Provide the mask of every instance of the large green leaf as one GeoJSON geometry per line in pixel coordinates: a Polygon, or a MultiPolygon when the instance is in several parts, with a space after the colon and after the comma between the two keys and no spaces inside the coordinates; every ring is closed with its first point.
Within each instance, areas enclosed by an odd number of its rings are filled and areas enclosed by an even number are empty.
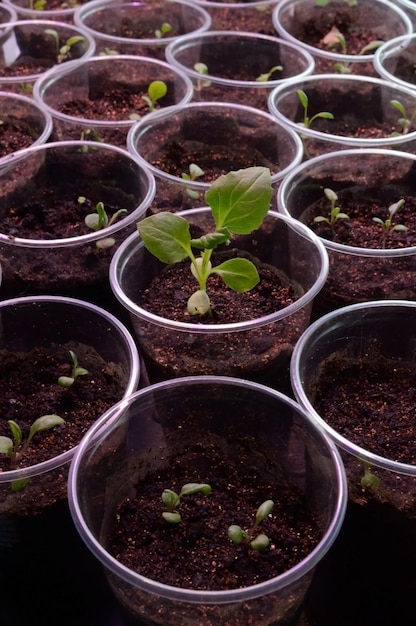
{"type": "Polygon", "coordinates": [[[261,224],[270,207],[270,202],[272,195],[272,187],[270,170],[266,167],[259,166],[228,173],[215,180],[205,194],[205,199],[211,208],[217,230],[225,227],[237,234],[248,234],[261,224]]]}
{"type": "Polygon", "coordinates": [[[256,267],[249,260],[242,258],[237,258],[228,260],[212,269],[212,273],[218,273],[226,284],[226,285],[235,291],[240,292],[248,291],[254,287],[260,280],[256,267]]]}
{"type": "Polygon", "coordinates": [[[182,260],[188,256],[191,249],[190,244],[191,240],[189,224],[187,220],[178,215],[168,212],[161,212],[144,219],[137,224],[137,228],[146,248],[161,261],[168,264],[176,263],[182,260]]]}

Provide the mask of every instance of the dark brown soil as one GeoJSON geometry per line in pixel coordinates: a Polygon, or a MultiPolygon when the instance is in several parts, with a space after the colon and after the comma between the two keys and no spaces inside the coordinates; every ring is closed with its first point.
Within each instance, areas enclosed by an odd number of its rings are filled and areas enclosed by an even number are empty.
{"type": "Polygon", "coordinates": [[[145,576],[173,586],[209,590],[238,588],[267,580],[282,573],[303,559],[317,543],[319,534],[313,521],[307,515],[299,491],[294,486],[269,482],[269,476],[276,470],[271,463],[264,474],[255,463],[242,463],[245,448],[251,445],[249,441],[241,441],[237,438],[234,449],[224,455],[213,443],[205,444],[202,439],[171,460],[168,469],[147,475],[145,484],[140,484],[140,496],[126,500],[117,509],[117,519],[108,547],[111,554],[129,568],[145,576]],[[251,550],[245,545],[235,545],[227,538],[227,527],[232,524],[238,524],[247,529],[251,527],[257,508],[264,500],[274,498],[275,505],[271,515],[260,525],[258,532],[266,533],[272,544],[263,553],[251,550]],[[160,498],[163,490],[169,488],[177,491],[192,478],[192,482],[208,482],[214,488],[209,496],[197,495],[183,498],[179,509],[183,518],[179,526],[167,524],[162,517],[164,508],[160,498]],[[198,475],[190,477],[189,472],[198,463],[198,475]]]}
{"type": "MultiPolygon", "coordinates": [[[[244,32],[255,32],[272,36],[276,36],[276,32],[273,25],[272,15],[274,4],[271,4],[261,10],[257,6],[243,8],[239,7],[205,7],[211,15],[212,19],[211,30],[230,30],[244,32]]],[[[235,0],[235,3],[241,3],[241,0],[235,0]]],[[[233,4],[233,2],[227,2],[227,4],[233,4]]],[[[251,4],[248,0],[247,5],[251,4]]]]}
{"type": "Polygon", "coordinates": [[[23,121],[10,115],[0,126],[0,158],[15,151],[21,149],[28,147],[33,144],[38,135],[31,126],[31,122],[27,119],[23,121]]]}

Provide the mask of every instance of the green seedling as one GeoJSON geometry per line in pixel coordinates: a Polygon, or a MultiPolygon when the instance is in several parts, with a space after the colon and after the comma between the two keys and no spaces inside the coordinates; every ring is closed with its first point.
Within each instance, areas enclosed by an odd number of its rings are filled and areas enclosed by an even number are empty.
{"type": "Polygon", "coordinates": [[[56,49],[56,54],[57,62],[60,63],[71,58],[71,54],[73,46],[80,42],[84,42],[85,38],[81,35],[77,35],[70,37],[65,41],[63,45],[60,45],[60,41],[58,32],[53,29],[45,29],[44,33],[51,35],[55,41],[56,49]]]}
{"type": "Polygon", "coordinates": [[[392,135],[397,136],[403,134],[403,135],[408,133],[411,127],[416,115],[416,108],[409,117],[404,106],[400,101],[394,99],[390,100],[390,104],[398,110],[401,116],[398,120],[398,124],[401,128],[401,132],[393,132],[392,135]]]}
{"type": "Polygon", "coordinates": [[[333,190],[329,188],[325,188],[324,193],[326,197],[330,203],[330,207],[329,211],[328,216],[317,216],[313,219],[315,223],[326,223],[332,228],[334,228],[337,222],[341,220],[349,219],[349,217],[346,213],[342,212],[340,207],[336,204],[338,200],[338,196],[333,190]]]}
{"type": "Polygon", "coordinates": [[[322,43],[331,49],[336,49],[334,48],[340,47],[343,54],[347,54],[347,45],[346,40],[344,36],[340,30],[334,25],[328,33],[322,38],[321,43],[322,43]]]}
{"type": "MultiPolygon", "coordinates": [[[[115,223],[120,216],[129,212],[125,209],[121,209],[115,212],[109,220],[103,202],[96,203],[95,212],[87,215],[84,220],[87,227],[94,231],[99,231],[115,223]]],[[[101,249],[107,249],[112,247],[115,243],[115,239],[111,237],[106,237],[98,240],[97,239],[96,246],[101,249]]],[[[86,199],[81,195],[78,199],[78,203],[83,203],[86,199]]]]}
{"type": "Polygon", "coordinates": [[[256,79],[257,82],[266,82],[271,80],[272,75],[276,72],[280,72],[283,70],[283,66],[279,65],[277,65],[272,67],[269,71],[258,76],[256,79]]]}
{"type": "MultiPolygon", "coordinates": [[[[195,163],[191,163],[189,166],[189,173],[184,171],[181,175],[182,179],[189,181],[194,181],[204,175],[204,171],[195,163]]],[[[195,189],[186,188],[186,193],[191,199],[196,200],[199,198],[199,193],[195,189]]]]}
{"type": "Polygon", "coordinates": [[[400,200],[393,204],[389,206],[388,211],[388,217],[384,220],[378,217],[373,217],[373,221],[378,224],[382,227],[383,247],[384,248],[387,240],[390,235],[394,232],[405,232],[408,230],[406,226],[402,224],[393,222],[393,219],[399,210],[404,204],[404,199],[400,199],[400,200]]]}
{"type": "MultiPolygon", "coordinates": [[[[30,445],[33,438],[37,433],[51,429],[66,422],[60,416],[53,414],[48,414],[37,418],[31,425],[28,437],[24,441],[21,427],[13,420],[7,420],[12,437],[0,436],[0,454],[4,454],[8,456],[10,460],[10,470],[16,469],[19,458],[23,455],[30,445]]],[[[27,484],[30,478],[23,478],[12,481],[11,488],[14,491],[21,491],[27,484]]]]}
{"type": "Polygon", "coordinates": [[[372,473],[372,466],[368,461],[363,461],[364,468],[364,472],[362,477],[360,481],[361,486],[365,489],[375,491],[377,490],[379,486],[381,481],[379,477],[372,473]]]}
{"type": "Polygon", "coordinates": [[[158,100],[159,100],[165,96],[167,92],[167,86],[165,82],[158,80],[153,81],[149,84],[147,94],[142,96],[142,98],[148,106],[150,111],[153,111],[158,100]]]}
{"type": "Polygon", "coordinates": [[[269,538],[263,533],[257,535],[257,528],[262,521],[268,516],[269,516],[274,506],[274,502],[271,500],[267,500],[261,504],[257,510],[254,522],[252,526],[248,531],[244,530],[238,525],[231,525],[228,529],[228,536],[234,543],[238,544],[242,543],[250,547],[254,550],[259,551],[265,550],[269,546],[270,542],[269,538]]]}
{"type": "MultiPolygon", "coordinates": [[[[374,40],[366,45],[359,51],[357,56],[367,55],[372,53],[385,42],[381,40],[374,40]]],[[[336,63],[333,67],[334,70],[342,74],[348,74],[352,73],[353,69],[353,63],[336,63]]],[[[347,53],[347,51],[344,52],[347,53]]]]}
{"type": "Polygon", "coordinates": [[[206,495],[210,494],[212,490],[211,486],[205,483],[188,483],[183,485],[179,493],[179,494],[170,489],[165,489],[162,494],[161,499],[167,510],[162,513],[162,516],[168,523],[176,525],[181,521],[181,515],[177,510],[183,497],[200,493],[206,495]]]}
{"type": "Polygon", "coordinates": [[[166,22],[161,24],[160,28],[155,30],[155,34],[154,32],[156,38],[160,39],[168,35],[172,32],[172,27],[168,22],[167,24],[166,22]]]}
{"type": "Polygon", "coordinates": [[[193,240],[190,233],[190,224],[184,217],[168,212],[161,212],[146,218],[136,225],[146,248],[163,263],[175,264],[189,257],[191,272],[200,287],[189,298],[187,308],[190,315],[212,315],[210,299],[206,291],[208,278],[213,274],[218,275],[228,287],[239,292],[250,291],[259,281],[259,274],[254,264],[246,258],[233,258],[213,267],[211,261],[212,252],[221,244],[229,244],[233,233],[242,235],[250,233],[261,224],[268,211],[273,191],[270,170],[261,166],[247,168],[220,176],[205,193],[205,200],[211,209],[215,225],[215,231],[193,240]],[[194,249],[201,251],[199,256],[194,253],[194,249]]]}
{"type": "Polygon", "coordinates": [[[114,56],[119,54],[119,52],[115,49],[107,48],[106,46],[103,51],[99,52],[99,56],[109,56],[113,55],[114,56]]]}
{"type": "MultiPolygon", "coordinates": [[[[208,75],[208,66],[204,63],[200,62],[196,62],[194,66],[195,71],[204,76],[208,75]]],[[[211,81],[200,79],[198,79],[196,86],[193,88],[197,91],[201,91],[203,88],[208,87],[211,85],[211,81]]]]}
{"type": "Polygon", "coordinates": [[[304,111],[303,121],[298,124],[304,127],[309,128],[314,121],[319,118],[328,119],[334,119],[334,115],[329,112],[319,112],[311,117],[308,116],[309,100],[307,94],[302,90],[297,90],[298,98],[304,111]]]}
{"type": "Polygon", "coordinates": [[[40,11],[44,10],[45,7],[47,3],[46,0],[30,0],[30,9],[32,10],[36,10],[40,11]]]}
{"type": "Polygon", "coordinates": [[[71,357],[72,365],[71,376],[60,376],[57,381],[59,385],[65,388],[70,388],[74,383],[77,377],[86,375],[89,371],[84,368],[79,366],[78,359],[74,351],[70,350],[69,351],[71,357]]]}

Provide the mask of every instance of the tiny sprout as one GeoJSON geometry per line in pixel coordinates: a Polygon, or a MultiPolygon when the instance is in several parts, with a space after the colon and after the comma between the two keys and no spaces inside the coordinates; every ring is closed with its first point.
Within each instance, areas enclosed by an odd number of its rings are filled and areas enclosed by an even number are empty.
{"type": "Polygon", "coordinates": [[[176,510],[179,506],[182,497],[199,493],[206,495],[210,494],[212,490],[211,486],[205,483],[188,483],[183,485],[179,493],[179,494],[170,489],[165,489],[162,494],[161,499],[167,510],[162,513],[162,517],[170,524],[178,524],[181,520],[181,516],[176,510]]]}
{"type": "Polygon", "coordinates": [[[150,111],[154,110],[156,102],[165,96],[167,92],[167,86],[165,82],[158,80],[149,83],[147,94],[142,96],[142,98],[148,106],[150,111]]]}
{"type": "Polygon", "coordinates": [[[273,73],[278,72],[283,70],[283,66],[279,65],[276,65],[271,68],[267,73],[260,74],[256,79],[257,82],[266,82],[270,80],[273,73]]]}
{"type": "Polygon", "coordinates": [[[71,50],[73,46],[79,43],[84,41],[84,37],[80,35],[76,35],[68,38],[62,46],[60,46],[59,36],[57,31],[53,29],[45,29],[45,33],[50,35],[54,38],[56,47],[56,56],[58,63],[60,63],[70,58],[71,56],[71,50]]]}
{"type": "Polygon", "coordinates": [[[265,550],[269,545],[270,541],[268,537],[263,533],[256,535],[257,527],[271,512],[274,506],[274,502],[271,500],[267,500],[259,506],[255,515],[255,520],[250,530],[248,531],[243,530],[239,525],[232,525],[228,527],[228,536],[234,543],[238,544],[242,543],[249,546],[254,550],[259,551],[265,550]]]}
{"type": "MultiPolygon", "coordinates": [[[[190,181],[194,181],[198,178],[204,175],[204,171],[195,163],[191,163],[189,166],[189,173],[185,172],[181,174],[182,179],[190,181]]],[[[199,197],[199,193],[193,189],[187,188],[186,191],[187,195],[192,199],[197,200],[199,197]]]]}
{"type": "MultiPolygon", "coordinates": [[[[37,418],[32,424],[27,438],[24,442],[21,427],[13,420],[8,420],[8,424],[13,438],[5,436],[0,436],[0,454],[4,454],[8,456],[10,460],[10,470],[16,469],[18,459],[28,448],[33,438],[37,433],[51,429],[66,422],[60,416],[53,414],[48,414],[37,418]]],[[[23,478],[12,481],[11,485],[12,491],[19,491],[25,487],[29,480],[28,478],[23,478]]]]}
{"type": "MultiPolygon", "coordinates": [[[[198,62],[194,64],[194,70],[200,74],[202,76],[204,76],[208,75],[208,67],[205,63],[199,62],[198,62]]],[[[208,87],[211,85],[211,81],[206,80],[198,79],[197,84],[195,87],[196,92],[197,91],[201,91],[204,87],[208,87]]]]}
{"type": "MultiPolygon", "coordinates": [[[[121,209],[115,212],[111,218],[109,219],[104,207],[103,202],[98,202],[95,208],[97,212],[88,214],[84,219],[86,226],[92,230],[97,231],[112,225],[122,214],[127,213],[127,209],[121,209]]],[[[96,242],[96,246],[101,249],[107,249],[112,247],[115,243],[114,237],[107,237],[100,239],[96,242]]],[[[80,196],[77,201],[82,204],[85,200],[84,196],[80,196]]]]}
{"type": "Polygon", "coordinates": [[[364,468],[364,472],[362,477],[360,481],[361,486],[365,489],[376,491],[379,486],[381,481],[379,477],[372,473],[371,468],[372,467],[370,463],[366,461],[363,461],[364,468]]]}
{"type": "Polygon", "coordinates": [[[333,190],[329,188],[325,188],[324,193],[327,198],[330,202],[330,208],[329,213],[327,217],[323,216],[317,216],[313,219],[315,223],[322,223],[324,222],[328,224],[333,228],[339,219],[349,219],[349,216],[341,211],[340,207],[336,206],[336,202],[338,201],[338,196],[333,190]]]}
{"type": "Polygon", "coordinates": [[[40,11],[44,9],[46,5],[46,0],[30,0],[30,9],[33,10],[38,10],[40,11]]]}
{"type": "Polygon", "coordinates": [[[327,112],[321,112],[317,113],[311,117],[308,116],[309,99],[306,93],[302,90],[297,90],[297,94],[300,102],[304,110],[303,122],[300,122],[299,125],[309,128],[314,120],[319,118],[328,119],[334,119],[333,113],[327,112]]]}
{"type": "Polygon", "coordinates": [[[403,135],[408,133],[414,120],[416,113],[416,108],[410,116],[407,113],[404,106],[400,101],[396,100],[390,100],[390,104],[398,110],[401,116],[397,121],[401,128],[401,132],[396,132],[392,133],[393,136],[403,134],[403,135]]]}
{"type": "Polygon", "coordinates": [[[71,350],[69,350],[72,362],[72,370],[70,376],[60,376],[58,379],[58,384],[65,388],[69,388],[74,384],[75,380],[78,376],[82,376],[88,374],[88,370],[84,368],[79,366],[77,357],[75,353],[71,350]]]}
{"type": "Polygon", "coordinates": [[[167,24],[166,22],[161,24],[160,28],[155,30],[155,37],[159,39],[163,38],[164,36],[169,34],[172,30],[172,26],[168,23],[167,24]]]}
{"type": "Polygon", "coordinates": [[[373,221],[378,224],[382,227],[383,237],[383,247],[385,247],[386,241],[389,235],[395,231],[400,232],[405,232],[408,230],[406,226],[402,224],[394,224],[393,219],[396,214],[403,205],[404,203],[404,199],[400,199],[398,202],[391,204],[388,210],[389,217],[384,220],[378,217],[373,217],[373,221]]]}
{"type": "Polygon", "coordinates": [[[191,237],[189,221],[177,214],[165,211],[145,218],[136,225],[147,250],[163,263],[174,264],[189,258],[191,262],[190,269],[198,284],[198,290],[188,299],[187,308],[190,315],[212,315],[210,299],[206,291],[208,278],[213,274],[217,274],[228,287],[238,292],[248,291],[257,285],[260,279],[256,266],[248,259],[240,257],[229,259],[214,267],[211,263],[212,252],[221,244],[229,244],[233,233],[241,235],[248,234],[260,226],[268,211],[273,190],[270,170],[266,167],[258,166],[230,172],[215,180],[205,194],[205,200],[211,209],[215,227],[215,231],[195,239],[191,237]],[[200,256],[195,255],[193,249],[200,251],[200,256]]]}

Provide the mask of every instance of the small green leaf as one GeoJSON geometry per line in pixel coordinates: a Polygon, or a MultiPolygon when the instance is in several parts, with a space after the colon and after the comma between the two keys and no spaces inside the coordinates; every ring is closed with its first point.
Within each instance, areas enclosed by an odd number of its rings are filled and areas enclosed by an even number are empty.
{"type": "Polygon", "coordinates": [[[48,414],[40,417],[34,421],[30,429],[29,435],[26,443],[28,444],[36,433],[50,429],[58,425],[64,424],[65,422],[61,417],[55,414],[48,414]]]}
{"type": "Polygon", "coordinates": [[[14,480],[11,483],[11,490],[15,492],[20,491],[26,487],[29,482],[30,478],[28,476],[27,478],[23,478],[14,480]]]}
{"type": "Polygon", "coordinates": [[[60,386],[65,388],[69,388],[74,384],[75,380],[73,377],[65,376],[60,376],[57,381],[60,386]]]}
{"type": "Polygon", "coordinates": [[[260,551],[264,550],[269,546],[270,542],[269,538],[264,534],[259,534],[257,537],[250,542],[250,546],[253,550],[260,551]]]}
{"type": "Polygon", "coordinates": [[[192,495],[198,493],[202,493],[206,495],[210,494],[212,490],[211,486],[209,484],[201,483],[187,483],[182,487],[180,492],[180,496],[187,495],[192,495]]]}
{"type": "Polygon", "coordinates": [[[164,505],[170,510],[174,509],[179,503],[180,499],[177,493],[170,489],[165,489],[162,493],[161,499],[164,505]]]}
{"type": "Polygon", "coordinates": [[[247,533],[244,532],[240,526],[236,525],[232,525],[228,527],[228,536],[234,543],[239,544],[246,540],[247,538],[247,533]]]}
{"type": "Polygon", "coordinates": [[[320,112],[314,116],[315,120],[317,118],[330,119],[334,119],[334,115],[332,113],[328,112],[320,112]]]}
{"type": "Polygon", "coordinates": [[[8,424],[12,434],[14,440],[16,444],[16,445],[20,445],[22,441],[23,437],[21,429],[19,425],[13,420],[8,420],[8,424]]]}
{"type": "Polygon", "coordinates": [[[297,90],[297,92],[298,98],[303,108],[306,109],[308,106],[308,102],[309,102],[307,94],[302,90],[297,90]]]}
{"type": "Polygon", "coordinates": [[[84,37],[79,35],[75,35],[67,39],[66,44],[67,46],[71,47],[77,43],[83,42],[84,41],[84,37]]]}
{"type": "Polygon", "coordinates": [[[265,167],[257,166],[225,174],[215,180],[205,194],[205,199],[211,208],[217,230],[226,227],[233,233],[242,234],[249,234],[261,224],[269,209],[273,191],[272,186],[270,170],[265,167]]]}
{"type": "Polygon", "coordinates": [[[211,306],[209,297],[205,290],[200,289],[193,293],[188,300],[187,305],[187,309],[190,315],[203,315],[209,313],[211,309],[211,306]]]}
{"type": "Polygon", "coordinates": [[[234,258],[226,261],[212,269],[212,273],[215,273],[221,276],[226,285],[235,291],[240,292],[248,291],[258,284],[260,278],[257,270],[253,263],[247,259],[243,258],[234,258]]]}
{"type": "Polygon", "coordinates": [[[0,454],[4,454],[9,455],[12,453],[13,449],[13,442],[11,438],[4,436],[0,436],[0,454]]]}
{"type": "Polygon", "coordinates": [[[176,263],[191,255],[191,239],[189,222],[181,216],[166,211],[152,215],[140,221],[137,225],[138,230],[146,248],[161,261],[165,263],[176,263]]]}
{"type": "Polygon", "coordinates": [[[404,118],[406,118],[407,117],[405,109],[401,102],[393,99],[394,100],[390,100],[390,104],[397,109],[404,118]]]}
{"type": "Polygon", "coordinates": [[[162,516],[165,520],[166,521],[171,524],[179,524],[181,520],[181,516],[178,512],[174,512],[164,511],[166,512],[162,512],[162,516]]]}
{"type": "Polygon", "coordinates": [[[148,93],[153,103],[165,96],[167,92],[167,85],[163,81],[157,80],[152,82],[151,82],[148,88],[148,93]]]}
{"type": "Polygon", "coordinates": [[[258,524],[266,518],[271,512],[274,506],[274,502],[271,500],[267,500],[261,504],[257,510],[255,518],[256,524],[258,524]]]}

